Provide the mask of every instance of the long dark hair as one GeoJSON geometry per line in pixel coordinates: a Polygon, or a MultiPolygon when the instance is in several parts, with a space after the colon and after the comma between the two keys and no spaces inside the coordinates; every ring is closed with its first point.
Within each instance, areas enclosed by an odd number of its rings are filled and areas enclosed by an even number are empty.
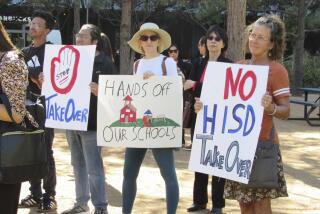
{"type": "MultiPolygon", "coordinates": [[[[217,25],[214,25],[210,27],[206,33],[206,40],[207,40],[211,33],[215,33],[218,38],[219,36],[222,40],[224,44],[224,46],[221,50],[221,55],[223,55],[224,56],[226,51],[228,47],[228,39],[226,31],[217,25]]],[[[209,53],[207,45],[207,42],[205,42],[206,48],[206,56],[205,56],[208,60],[209,56],[209,53]]]]}
{"type": "Polygon", "coordinates": [[[104,53],[105,54],[111,58],[114,63],[113,53],[111,43],[109,38],[105,33],[101,33],[101,38],[102,39],[98,40],[97,46],[97,50],[104,53]]]}
{"type": "Polygon", "coordinates": [[[15,50],[17,50],[16,46],[13,44],[10,38],[3,25],[1,21],[0,22],[0,50],[1,52],[5,52],[15,50]]]}

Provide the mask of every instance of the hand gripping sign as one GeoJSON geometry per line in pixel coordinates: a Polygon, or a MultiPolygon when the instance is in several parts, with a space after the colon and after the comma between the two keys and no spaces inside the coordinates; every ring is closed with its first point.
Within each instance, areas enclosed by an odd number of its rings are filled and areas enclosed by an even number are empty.
{"type": "Polygon", "coordinates": [[[46,45],[44,65],[44,82],[42,90],[42,94],[46,96],[46,127],[76,130],[86,130],[87,128],[89,109],[90,93],[89,83],[91,82],[94,57],[95,50],[95,46],[50,45],[46,45]]]}
{"type": "Polygon", "coordinates": [[[192,150],[189,165],[189,169],[199,172],[217,176],[244,183],[248,182],[262,122],[263,108],[261,105],[261,99],[266,90],[268,74],[268,66],[262,66],[246,65],[215,62],[209,62],[207,68],[200,98],[203,104],[202,110],[198,112],[197,117],[193,140],[192,150]]]}

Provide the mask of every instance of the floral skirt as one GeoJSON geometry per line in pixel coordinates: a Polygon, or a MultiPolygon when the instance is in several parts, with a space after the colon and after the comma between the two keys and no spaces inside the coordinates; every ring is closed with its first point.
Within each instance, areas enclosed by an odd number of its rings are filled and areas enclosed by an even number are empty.
{"type": "Polygon", "coordinates": [[[244,185],[234,181],[228,180],[226,180],[224,191],[224,197],[227,199],[231,199],[236,200],[243,203],[248,203],[258,201],[263,199],[268,198],[272,199],[280,197],[288,197],[286,183],[283,170],[283,166],[282,159],[280,151],[279,150],[278,157],[278,176],[279,188],[245,188],[244,185]]]}

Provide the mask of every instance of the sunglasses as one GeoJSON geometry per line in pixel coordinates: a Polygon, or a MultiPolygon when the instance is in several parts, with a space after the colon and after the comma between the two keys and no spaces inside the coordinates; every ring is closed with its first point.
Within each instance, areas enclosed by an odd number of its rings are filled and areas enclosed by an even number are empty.
{"type": "Polygon", "coordinates": [[[207,40],[211,40],[210,41],[214,40],[218,42],[222,39],[219,37],[209,36],[208,38],[207,36],[207,40]]]}
{"type": "Polygon", "coordinates": [[[168,50],[169,53],[177,53],[179,51],[176,49],[172,50],[168,50]]]}
{"type": "Polygon", "coordinates": [[[159,39],[159,36],[157,35],[145,36],[147,35],[142,35],[141,37],[140,35],[140,40],[143,41],[148,41],[149,38],[151,41],[155,41],[159,39]]]}

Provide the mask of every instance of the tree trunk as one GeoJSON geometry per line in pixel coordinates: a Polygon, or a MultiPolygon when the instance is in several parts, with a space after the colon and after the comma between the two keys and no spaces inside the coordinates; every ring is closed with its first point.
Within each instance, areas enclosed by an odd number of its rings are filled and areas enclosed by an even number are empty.
{"type": "Polygon", "coordinates": [[[124,75],[133,73],[132,72],[132,65],[130,55],[130,48],[126,42],[130,40],[131,29],[131,25],[132,1],[130,0],[122,0],[122,13],[121,17],[120,34],[120,74],[124,75]]]}
{"type": "MultiPolygon", "coordinates": [[[[74,36],[80,29],[80,0],[75,0],[73,1],[74,15],[74,25],[73,30],[74,36]]],[[[75,36],[73,39],[73,43],[75,44],[75,36]]]]}
{"type": "Polygon", "coordinates": [[[246,0],[227,0],[227,26],[228,44],[227,57],[231,59],[232,60],[237,61],[244,58],[244,34],[245,30],[246,12],[246,0]]]}
{"type": "Polygon", "coordinates": [[[293,73],[294,74],[293,89],[293,94],[297,95],[301,92],[297,90],[299,89],[298,88],[303,86],[304,66],[304,53],[305,25],[305,19],[306,13],[305,4],[305,0],[297,0],[298,13],[297,24],[297,35],[295,40],[294,51],[293,73]]]}

